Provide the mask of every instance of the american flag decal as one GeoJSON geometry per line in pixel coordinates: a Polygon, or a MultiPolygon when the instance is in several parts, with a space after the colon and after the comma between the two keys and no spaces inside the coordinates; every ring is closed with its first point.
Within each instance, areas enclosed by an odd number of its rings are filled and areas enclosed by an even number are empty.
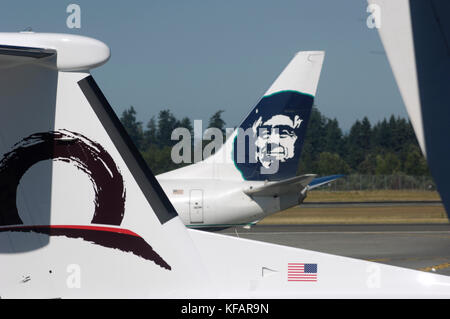
{"type": "Polygon", "coordinates": [[[312,282],[317,282],[317,264],[294,263],[288,263],[288,281],[312,282]]]}

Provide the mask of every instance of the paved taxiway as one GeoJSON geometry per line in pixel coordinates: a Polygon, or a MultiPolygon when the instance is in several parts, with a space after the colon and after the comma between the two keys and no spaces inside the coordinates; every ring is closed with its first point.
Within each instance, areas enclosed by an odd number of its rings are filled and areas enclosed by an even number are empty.
{"type": "Polygon", "coordinates": [[[407,224],[401,225],[395,224],[385,225],[255,225],[251,229],[237,228],[226,229],[218,232],[227,235],[267,242],[344,256],[373,261],[413,269],[433,272],[445,275],[450,275],[450,224],[407,224]]]}

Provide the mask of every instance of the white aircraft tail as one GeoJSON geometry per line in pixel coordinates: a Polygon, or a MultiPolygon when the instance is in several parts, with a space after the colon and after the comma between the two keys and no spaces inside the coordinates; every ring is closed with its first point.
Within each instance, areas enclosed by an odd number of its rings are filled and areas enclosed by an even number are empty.
{"type": "Polygon", "coordinates": [[[89,69],[105,62],[109,57],[109,48],[97,40],[71,35],[20,33],[0,34],[0,102],[2,113],[0,120],[0,261],[3,266],[0,276],[0,297],[87,297],[99,296],[126,297],[149,296],[159,297],[170,296],[186,284],[182,291],[209,289],[190,240],[174,208],[126,133],[119,120],[89,73],[89,69]],[[76,281],[78,271],[81,279],[76,281]]]}
{"type": "Polygon", "coordinates": [[[87,69],[103,64],[109,57],[109,49],[99,41],[71,35],[37,34],[0,34],[0,102],[2,114],[0,120],[0,298],[7,298],[196,298],[246,298],[391,297],[448,297],[450,284],[448,277],[326,254],[186,229],[152,173],[145,164],[87,69]]]}
{"type": "Polygon", "coordinates": [[[298,52],[239,126],[215,154],[201,162],[157,176],[162,179],[173,178],[192,178],[196,179],[207,178],[215,178],[223,180],[272,181],[279,181],[288,179],[296,176],[301,153],[312,108],[320,76],[325,53],[321,51],[304,51],[298,52]]]}

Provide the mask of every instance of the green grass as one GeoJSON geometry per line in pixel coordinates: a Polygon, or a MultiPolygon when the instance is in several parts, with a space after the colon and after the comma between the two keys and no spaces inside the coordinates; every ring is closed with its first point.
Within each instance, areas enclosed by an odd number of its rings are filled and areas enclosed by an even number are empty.
{"type": "Polygon", "coordinates": [[[334,207],[308,207],[300,205],[283,211],[267,217],[260,221],[258,224],[266,225],[271,224],[363,224],[419,224],[423,223],[444,224],[450,223],[442,205],[432,206],[422,206],[416,205],[412,206],[360,207],[354,207],[350,206],[344,207],[340,206],[334,207]]]}
{"type": "Polygon", "coordinates": [[[305,202],[356,202],[389,201],[440,201],[441,199],[439,193],[435,191],[410,191],[388,190],[366,191],[321,191],[318,190],[309,192],[305,202]]]}
{"type": "MultiPolygon", "coordinates": [[[[444,207],[441,205],[417,205],[411,204],[411,206],[392,206],[380,207],[372,206],[357,207],[347,206],[325,207],[318,207],[296,206],[291,208],[267,217],[260,221],[259,224],[384,224],[407,223],[449,223],[444,207]]],[[[440,201],[441,199],[437,191],[402,191],[390,190],[368,191],[327,191],[317,190],[309,192],[305,202],[366,202],[399,201],[440,201]]]]}

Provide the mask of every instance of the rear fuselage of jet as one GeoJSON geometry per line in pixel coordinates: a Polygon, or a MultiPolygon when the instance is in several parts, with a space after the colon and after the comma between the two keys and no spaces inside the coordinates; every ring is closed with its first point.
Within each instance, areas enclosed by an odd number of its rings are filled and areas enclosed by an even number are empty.
{"type": "Polygon", "coordinates": [[[206,179],[189,180],[187,179],[162,179],[157,177],[161,185],[171,201],[185,225],[192,228],[221,228],[242,225],[249,225],[254,223],[269,215],[284,209],[297,205],[299,202],[299,194],[296,192],[289,193],[278,196],[251,196],[246,194],[243,190],[260,186],[265,182],[255,181],[229,181],[206,179]]]}

